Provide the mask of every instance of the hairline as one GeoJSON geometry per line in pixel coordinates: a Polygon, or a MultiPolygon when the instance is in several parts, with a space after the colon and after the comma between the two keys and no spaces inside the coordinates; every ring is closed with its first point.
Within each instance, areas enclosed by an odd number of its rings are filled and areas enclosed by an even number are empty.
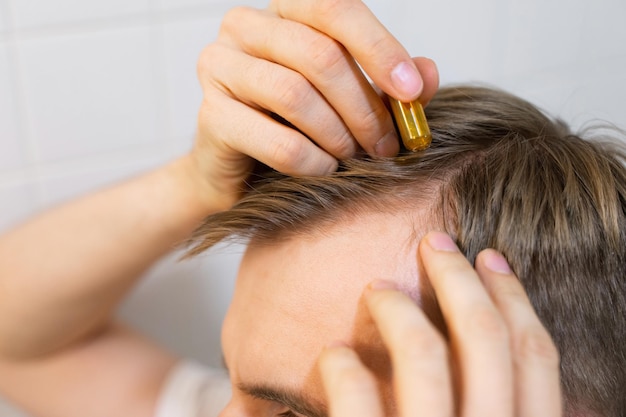
{"type": "Polygon", "coordinates": [[[281,245],[296,239],[309,239],[314,240],[331,236],[346,225],[359,221],[364,216],[375,214],[394,216],[404,215],[412,232],[409,237],[411,242],[417,241],[429,231],[436,229],[449,232],[449,224],[456,222],[456,218],[452,219],[445,218],[452,213],[444,207],[444,193],[448,192],[448,185],[446,181],[432,179],[416,184],[407,183],[394,188],[404,191],[402,196],[395,195],[390,192],[382,192],[374,197],[365,197],[357,199],[333,211],[336,219],[322,218],[312,219],[309,223],[296,225],[289,229],[282,229],[276,230],[270,235],[260,235],[254,234],[248,238],[236,235],[232,235],[226,239],[233,240],[244,240],[247,247],[281,245]],[[408,191],[416,186],[420,189],[408,191]]]}

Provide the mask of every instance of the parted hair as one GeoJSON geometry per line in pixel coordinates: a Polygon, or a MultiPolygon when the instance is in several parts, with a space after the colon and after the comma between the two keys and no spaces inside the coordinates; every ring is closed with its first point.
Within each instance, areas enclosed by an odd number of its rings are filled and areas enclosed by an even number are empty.
{"type": "Polygon", "coordinates": [[[189,256],[197,254],[225,239],[252,239],[255,243],[266,244],[323,231],[325,226],[366,211],[393,212],[427,200],[435,207],[442,228],[451,235],[471,262],[482,249],[495,248],[505,255],[524,287],[541,320],[553,338],[561,357],[561,377],[566,416],[626,417],[626,167],[626,152],[619,140],[600,137],[584,139],[571,133],[565,124],[547,116],[529,103],[508,93],[484,87],[457,86],[441,89],[425,110],[434,139],[430,149],[417,153],[404,152],[393,158],[356,158],[344,161],[337,173],[322,177],[288,177],[275,173],[252,183],[251,191],[231,209],[208,217],[195,232],[190,242],[189,256]]]}

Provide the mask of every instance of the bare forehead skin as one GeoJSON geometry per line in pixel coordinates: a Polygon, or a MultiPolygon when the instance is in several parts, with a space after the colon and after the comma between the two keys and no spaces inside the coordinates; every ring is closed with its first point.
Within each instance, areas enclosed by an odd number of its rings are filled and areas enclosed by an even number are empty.
{"type": "Polygon", "coordinates": [[[388,213],[364,213],[348,221],[342,221],[321,234],[293,238],[275,245],[254,245],[249,247],[242,261],[232,302],[223,326],[223,346],[225,359],[229,367],[234,388],[233,402],[246,397],[237,393],[237,385],[264,385],[303,393],[323,404],[323,393],[316,367],[317,357],[324,347],[338,339],[355,347],[365,363],[372,367],[381,381],[388,378],[388,362],[376,330],[361,300],[362,292],[370,282],[379,279],[392,280],[419,302],[423,287],[420,281],[416,256],[418,239],[429,230],[437,228],[430,219],[434,216],[427,210],[418,208],[410,212],[388,213]]]}

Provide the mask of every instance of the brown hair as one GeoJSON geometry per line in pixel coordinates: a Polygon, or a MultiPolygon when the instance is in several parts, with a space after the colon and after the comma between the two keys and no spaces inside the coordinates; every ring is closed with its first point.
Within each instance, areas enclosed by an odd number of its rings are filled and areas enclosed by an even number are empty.
{"type": "Polygon", "coordinates": [[[242,238],[265,244],[324,230],[324,226],[368,210],[394,212],[428,198],[438,209],[441,224],[455,239],[471,262],[483,248],[495,248],[506,256],[525,288],[540,318],[554,339],[561,356],[561,378],[567,414],[613,417],[626,416],[626,194],[626,152],[615,143],[584,140],[570,133],[564,124],[551,120],[529,103],[504,92],[480,87],[441,88],[426,110],[433,137],[432,148],[420,153],[403,153],[397,157],[380,159],[362,158],[345,161],[338,172],[330,176],[293,178],[275,174],[260,182],[230,210],[210,216],[192,237],[190,255],[197,254],[225,238],[242,238]]]}

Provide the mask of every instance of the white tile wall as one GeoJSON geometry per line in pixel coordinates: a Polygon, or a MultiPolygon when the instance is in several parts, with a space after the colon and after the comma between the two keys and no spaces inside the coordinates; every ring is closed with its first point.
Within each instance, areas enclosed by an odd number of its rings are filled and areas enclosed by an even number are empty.
{"type": "Polygon", "coordinates": [[[23,162],[23,155],[19,140],[18,125],[18,113],[16,109],[16,104],[13,85],[13,78],[10,69],[9,57],[7,44],[0,41],[0,136],[1,140],[0,155],[0,172],[17,168],[21,166],[23,162]]]}
{"type": "Polygon", "coordinates": [[[521,81],[512,90],[527,97],[534,102],[538,103],[566,121],[576,130],[595,124],[609,122],[626,129],[626,116],[624,112],[623,98],[626,93],[626,73],[624,63],[626,56],[595,60],[591,62],[561,67],[559,73],[544,73],[543,82],[539,85],[531,77],[527,77],[521,81]]]}
{"type": "Polygon", "coordinates": [[[0,0],[0,36],[2,36],[7,29],[7,25],[8,21],[7,22],[8,14],[8,8],[6,2],[8,0],[0,0]]]}
{"type": "Polygon", "coordinates": [[[36,199],[36,188],[33,182],[29,181],[25,181],[0,187],[0,233],[20,222],[26,219],[29,215],[33,214],[38,207],[36,199]]]}
{"type": "Polygon", "coordinates": [[[581,40],[580,49],[580,59],[591,60],[602,57],[613,57],[617,55],[623,56],[624,52],[624,48],[623,44],[626,39],[626,25],[623,24],[626,20],[626,2],[619,0],[603,0],[599,2],[585,2],[586,6],[584,22],[588,27],[590,24],[593,29],[584,31],[584,35],[581,40]]]}
{"type": "Polygon", "coordinates": [[[546,68],[554,68],[574,63],[578,60],[581,53],[580,44],[588,29],[585,23],[588,6],[588,2],[571,1],[566,9],[560,2],[547,1],[542,3],[534,2],[511,2],[506,11],[507,26],[499,38],[503,73],[510,76],[517,76],[546,68]]]}
{"type": "Polygon", "coordinates": [[[36,160],[41,162],[89,155],[154,141],[162,127],[156,111],[157,95],[154,88],[154,79],[151,53],[152,48],[149,28],[140,26],[92,33],[51,36],[39,39],[31,39],[19,42],[21,70],[31,133],[37,144],[36,160]]]}
{"type": "Polygon", "coordinates": [[[495,46],[497,39],[494,35],[497,25],[497,20],[502,4],[496,0],[479,0],[468,2],[458,1],[418,2],[405,1],[403,13],[397,15],[398,36],[411,54],[430,57],[436,61],[440,70],[442,82],[490,79],[494,71],[495,46]]]}
{"type": "Polygon", "coordinates": [[[206,6],[208,4],[214,3],[213,4],[221,2],[221,0],[157,0],[157,2],[162,9],[169,10],[190,7],[206,6]]]}
{"type": "Polygon", "coordinates": [[[165,259],[154,268],[143,282],[135,290],[121,308],[120,315],[125,320],[143,330],[169,348],[185,356],[195,358],[215,367],[221,366],[221,349],[219,337],[215,337],[215,331],[221,329],[221,321],[227,309],[234,287],[235,269],[230,266],[238,264],[244,251],[244,247],[237,245],[226,246],[222,245],[212,249],[209,253],[187,262],[178,262],[179,252],[165,259]],[[211,275],[207,277],[207,271],[211,271],[211,275]]]}
{"type": "Polygon", "coordinates": [[[244,0],[233,2],[235,1],[221,0],[156,0],[160,8],[164,10],[173,10],[189,8],[195,8],[193,9],[202,8],[213,7],[217,6],[218,9],[223,10],[225,5],[227,9],[231,5],[244,5],[254,7],[265,7],[269,2],[269,0],[244,0]]]}
{"type": "Polygon", "coordinates": [[[198,111],[202,98],[202,92],[196,77],[196,65],[199,54],[203,47],[216,38],[220,21],[219,17],[203,17],[170,22],[163,24],[162,32],[164,49],[163,54],[163,66],[165,73],[168,112],[170,119],[170,135],[178,140],[190,142],[193,138],[198,111]]]}
{"type": "Polygon", "coordinates": [[[443,84],[473,81],[495,85],[512,91],[545,107],[548,111],[558,114],[577,127],[589,118],[600,117],[626,128],[626,114],[618,100],[624,84],[622,74],[626,73],[626,27],[616,22],[626,20],[626,2],[609,0],[591,3],[578,0],[568,1],[566,7],[561,0],[517,2],[513,1],[481,0],[469,3],[458,0],[445,0],[437,2],[405,2],[404,14],[396,16],[401,27],[396,32],[412,55],[424,55],[434,58],[438,64],[443,84]]]}
{"type": "Polygon", "coordinates": [[[131,159],[124,155],[119,155],[113,158],[90,159],[88,164],[77,163],[55,170],[39,180],[39,203],[45,208],[68,200],[74,197],[86,194],[90,191],[137,176],[170,160],[171,155],[160,155],[152,154],[142,155],[136,150],[131,153],[131,159]]]}
{"type": "MultiPolygon", "coordinates": [[[[195,61],[202,47],[215,36],[222,14],[232,5],[263,6],[270,0],[0,0],[0,232],[38,209],[149,168],[182,153],[190,144],[201,94],[195,76],[195,61]]],[[[626,95],[626,4],[623,0],[524,0],[450,0],[428,1],[400,0],[364,0],[413,55],[427,55],[437,60],[443,82],[481,81],[507,88],[533,101],[578,126],[592,118],[606,119],[626,128],[623,99],[626,95]]],[[[211,364],[219,364],[219,323],[232,289],[240,248],[230,255],[213,253],[192,262],[178,264],[170,258],[160,263],[121,308],[121,315],[176,351],[211,364]]],[[[14,416],[0,404],[0,417],[14,416]]]]}
{"type": "Polygon", "coordinates": [[[109,0],[105,1],[85,0],[5,0],[10,2],[14,13],[15,26],[20,29],[38,26],[83,21],[93,19],[117,17],[133,14],[145,14],[149,12],[151,0],[109,0]]]}

